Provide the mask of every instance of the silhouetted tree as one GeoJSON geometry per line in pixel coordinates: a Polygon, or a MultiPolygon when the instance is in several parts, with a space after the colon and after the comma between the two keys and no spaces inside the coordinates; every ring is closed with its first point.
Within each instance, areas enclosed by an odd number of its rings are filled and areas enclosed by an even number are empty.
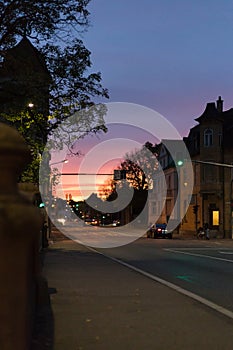
{"type": "Polygon", "coordinates": [[[88,71],[91,66],[90,51],[86,49],[80,37],[80,32],[86,30],[88,23],[88,17],[89,13],[87,7],[89,0],[51,0],[47,1],[41,0],[34,1],[28,0],[12,0],[10,1],[0,1],[0,55],[3,59],[8,49],[13,47],[21,38],[26,36],[35,45],[45,62],[51,76],[50,89],[50,112],[56,112],[56,120],[59,122],[75,111],[92,104],[91,98],[96,95],[108,97],[108,91],[102,88],[100,73],[93,73],[89,74],[88,71]]]}
{"type": "MultiPolygon", "coordinates": [[[[89,0],[9,0],[0,2],[0,70],[4,68],[4,60],[15,45],[23,38],[28,38],[35,48],[37,59],[44,63],[50,77],[46,83],[46,93],[48,93],[48,109],[47,114],[36,109],[28,110],[27,106],[13,109],[4,109],[2,104],[0,111],[2,120],[15,125],[26,139],[32,151],[32,155],[40,153],[47,139],[48,134],[69,117],[76,112],[94,105],[92,97],[97,96],[108,98],[108,91],[101,86],[101,73],[90,73],[91,63],[90,52],[80,38],[80,33],[85,31],[88,27],[89,21],[89,14],[87,7],[89,0]]],[[[7,103],[7,95],[12,100],[8,103],[12,106],[11,101],[26,95],[30,95],[31,100],[36,99],[38,88],[43,91],[44,85],[40,81],[41,73],[36,77],[27,71],[28,63],[23,56],[25,67],[22,71],[24,75],[24,81],[17,68],[13,75],[14,62],[10,62],[11,70],[7,69],[10,79],[7,80],[6,75],[0,80],[0,95],[3,94],[1,101],[7,103]]],[[[79,136],[82,137],[88,133],[105,130],[103,119],[104,112],[103,108],[96,108],[93,115],[84,123],[83,118],[79,118],[79,136]]],[[[34,163],[31,167],[32,172],[35,168],[36,164],[39,160],[34,158],[34,163]]],[[[67,135],[68,142],[71,135],[67,135]]],[[[32,64],[32,69],[36,72],[32,64]]]]}
{"type": "MultiPolygon", "coordinates": [[[[124,222],[123,218],[127,216],[127,220],[131,221],[136,218],[140,214],[143,209],[145,205],[147,200],[148,190],[152,184],[152,180],[154,173],[158,166],[157,157],[158,146],[153,144],[147,141],[144,146],[139,150],[135,150],[134,152],[128,153],[124,157],[125,159],[123,160],[118,168],[120,170],[126,170],[126,179],[134,189],[133,197],[130,203],[128,203],[127,207],[119,212],[114,214],[116,218],[119,217],[124,222]]],[[[102,194],[108,202],[114,202],[118,198],[118,194],[116,190],[116,186],[121,190],[121,182],[109,178],[103,186],[102,190],[102,194]]],[[[146,221],[146,217],[143,217],[142,220],[146,221]]]]}
{"type": "Polygon", "coordinates": [[[124,156],[125,159],[118,168],[122,170],[126,170],[126,177],[133,187],[138,190],[147,190],[151,187],[152,183],[153,172],[154,172],[158,165],[157,159],[156,157],[157,145],[152,145],[149,141],[139,150],[135,150],[134,152],[128,153],[124,156]]]}

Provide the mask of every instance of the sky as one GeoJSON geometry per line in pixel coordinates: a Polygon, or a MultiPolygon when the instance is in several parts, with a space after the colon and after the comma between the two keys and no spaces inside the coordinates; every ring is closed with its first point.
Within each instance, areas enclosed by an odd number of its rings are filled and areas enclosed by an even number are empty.
{"type": "Polygon", "coordinates": [[[107,133],[101,133],[97,135],[89,135],[83,139],[79,139],[74,145],[74,151],[79,151],[81,156],[75,157],[68,154],[58,152],[59,158],[56,159],[56,153],[54,159],[55,163],[54,167],[58,167],[56,160],[60,163],[61,159],[65,159],[69,162],[59,164],[59,172],[65,175],[61,178],[54,194],[59,197],[64,198],[66,194],[72,194],[73,199],[78,200],[82,200],[88,198],[93,192],[99,194],[108,183],[113,177],[114,171],[120,164],[126,152],[133,152],[140,149],[143,144],[148,140],[153,144],[158,143],[158,139],[148,132],[137,127],[117,124],[109,124],[107,133]]]}
{"type": "Polygon", "coordinates": [[[229,0],[143,0],[92,0],[88,7],[90,14],[90,26],[83,36],[83,40],[86,46],[92,53],[93,71],[101,71],[103,86],[108,88],[111,102],[129,102],[139,104],[153,109],[159,112],[175,126],[182,136],[186,136],[190,128],[197,123],[193,120],[202,114],[207,102],[216,101],[219,95],[223,97],[225,109],[231,108],[233,104],[232,94],[233,82],[233,2],[229,0]]]}
{"type": "MultiPolygon", "coordinates": [[[[224,101],[224,110],[233,107],[233,1],[227,0],[137,0],[92,0],[88,6],[90,13],[90,25],[87,31],[81,36],[85,45],[91,52],[92,67],[90,72],[101,71],[103,86],[109,90],[109,100],[95,99],[96,102],[126,102],[138,104],[155,110],[165,117],[178,131],[182,137],[187,136],[190,128],[196,125],[195,119],[202,114],[208,102],[216,101],[220,95],[224,101]]],[[[87,143],[91,147],[102,140],[88,138],[86,144],[80,144],[80,148],[86,149],[87,143]]],[[[65,185],[68,192],[74,192],[76,187],[70,177],[70,183],[65,185]]],[[[74,168],[74,162],[65,165],[66,169],[74,168]]],[[[86,178],[86,187],[92,188],[86,178]]],[[[77,167],[80,160],[75,163],[77,167]]]]}

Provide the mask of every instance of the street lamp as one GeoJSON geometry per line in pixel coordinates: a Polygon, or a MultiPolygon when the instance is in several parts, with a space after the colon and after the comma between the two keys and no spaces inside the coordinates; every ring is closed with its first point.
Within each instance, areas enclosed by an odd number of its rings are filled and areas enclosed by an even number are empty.
{"type": "Polygon", "coordinates": [[[28,102],[28,106],[31,110],[34,106],[34,105],[31,101],[29,104],[28,102]]]}
{"type": "Polygon", "coordinates": [[[47,209],[48,215],[48,221],[49,237],[51,236],[51,223],[50,216],[52,213],[51,214],[52,200],[53,193],[52,195],[53,189],[53,182],[55,178],[55,176],[57,175],[53,174],[52,175],[51,166],[58,164],[62,164],[63,163],[65,164],[69,162],[67,161],[69,160],[65,159],[60,161],[50,163],[49,165],[50,169],[49,187],[48,192],[48,201],[49,199],[48,206],[48,211],[47,209]]]}
{"type": "Polygon", "coordinates": [[[51,202],[53,183],[53,181],[58,174],[52,174],[51,167],[51,166],[64,163],[65,164],[69,162],[67,161],[69,160],[65,159],[60,161],[50,163],[49,165],[50,167],[50,176],[49,187],[49,191],[50,195],[49,196],[51,202]]]}
{"type": "Polygon", "coordinates": [[[50,202],[51,202],[52,197],[53,181],[55,180],[55,176],[59,175],[61,174],[52,174],[51,167],[53,165],[61,164],[63,163],[65,164],[69,162],[67,159],[66,159],[59,161],[50,163],[49,165],[50,167],[50,175],[49,188],[49,192],[50,196],[49,194],[50,202]]]}
{"type": "Polygon", "coordinates": [[[53,165],[58,164],[65,163],[65,164],[69,162],[66,158],[65,160],[60,161],[51,163],[49,164],[50,166],[53,165]]]}

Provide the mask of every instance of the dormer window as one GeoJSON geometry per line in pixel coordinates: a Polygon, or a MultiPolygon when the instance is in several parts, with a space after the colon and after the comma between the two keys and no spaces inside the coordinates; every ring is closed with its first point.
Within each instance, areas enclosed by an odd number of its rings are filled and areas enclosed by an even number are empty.
{"type": "Polygon", "coordinates": [[[209,147],[213,145],[213,130],[208,128],[208,130],[207,128],[204,132],[204,145],[205,147],[209,147]]]}

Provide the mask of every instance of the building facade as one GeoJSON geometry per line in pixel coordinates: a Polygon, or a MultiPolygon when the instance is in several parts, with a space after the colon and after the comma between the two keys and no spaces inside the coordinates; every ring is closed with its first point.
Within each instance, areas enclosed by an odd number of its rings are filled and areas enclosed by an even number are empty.
{"type": "MultiPolygon", "coordinates": [[[[232,238],[233,226],[232,206],[233,194],[233,168],[226,165],[233,165],[233,108],[223,111],[223,101],[220,96],[217,101],[208,103],[202,115],[195,119],[198,124],[190,129],[188,136],[183,139],[189,153],[191,159],[193,170],[193,189],[190,198],[186,196],[178,197],[181,190],[185,192],[185,187],[190,190],[189,185],[190,176],[186,174],[186,170],[185,166],[177,166],[176,160],[172,159],[166,146],[161,142],[160,150],[158,158],[163,171],[163,176],[166,186],[166,191],[164,191],[164,183],[161,182],[161,173],[154,181],[154,187],[150,194],[149,215],[150,222],[160,221],[167,223],[170,219],[180,221],[176,228],[180,234],[187,234],[192,235],[196,234],[198,227],[202,227],[207,223],[213,236],[232,238]],[[179,204],[174,212],[174,204],[179,201],[179,204]],[[156,216],[156,220],[152,219],[156,216]]],[[[185,165],[186,160],[185,155],[180,155],[180,156],[185,165]]]]}

